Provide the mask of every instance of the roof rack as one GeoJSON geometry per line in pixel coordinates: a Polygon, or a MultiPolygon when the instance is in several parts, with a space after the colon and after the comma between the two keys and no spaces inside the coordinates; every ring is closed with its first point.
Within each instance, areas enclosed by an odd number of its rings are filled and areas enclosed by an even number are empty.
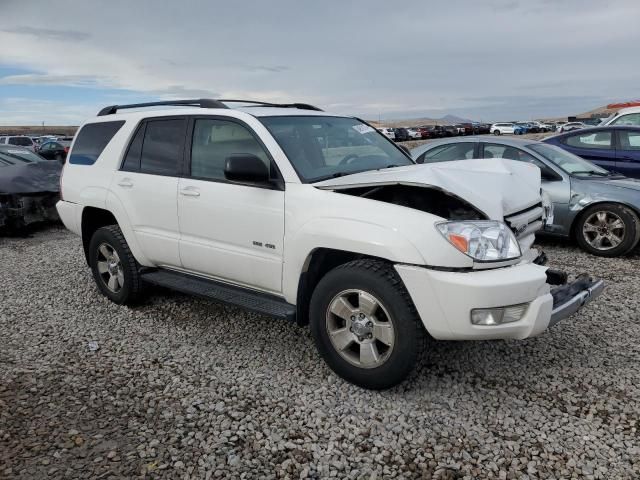
{"type": "Polygon", "coordinates": [[[118,110],[127,109],[148,107],[161,106],[196,106],[202,108],[229,108],[218,100],[210,99],[194,99],[192,100],[174,100],[151,102],[135,104],[115,105],[108,106],[102,109],[98,112],[98,116],[101,116],[115,114],[118,110]]]}
{"type": "Polygon", "coordinates": [[[252,100],[232,99],[220,99],[219,102],[228,103],[242,103],[251,104],[247,106],[265,107],[288,108],[293,108],[305,110],[324,111],[316,106],[304,103],[277,103],[257,101],[252,100]]]}
{"type": "Polygon", "coordinates": [[[102,116],[114,114],[119,110],[159,106],[194,106],[202,108],[230,108],[224,103],[236,103],[251,104],[247,106],[255,106],[283,108],[292,108],[304,110],[323,111],[323,110],[315,106],[303,103],[274,103],[250,100],[234,99],[193,99],[191,100],[173,100],[121,105],[113,105],[105,107],[98,112],[98,116],[102,116]]]}

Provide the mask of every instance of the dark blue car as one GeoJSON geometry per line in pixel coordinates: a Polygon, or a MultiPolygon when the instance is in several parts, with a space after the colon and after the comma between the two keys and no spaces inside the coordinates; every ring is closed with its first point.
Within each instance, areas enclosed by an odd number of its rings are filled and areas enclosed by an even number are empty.
{"type": "Polygon", "coordinates": [[[608,170],[621,173],[629,177],[640,178],[640,127],[632,126],[604,126],[602,127],[586,128],[573,131],[547,138],[543,142],[555,145],[594,163],[608,170]]]}

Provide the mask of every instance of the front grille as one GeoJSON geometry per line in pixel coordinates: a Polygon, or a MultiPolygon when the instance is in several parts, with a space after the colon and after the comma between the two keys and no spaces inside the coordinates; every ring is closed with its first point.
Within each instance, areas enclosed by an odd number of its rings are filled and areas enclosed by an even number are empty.
{"type": "Polygon", "coordinates": [[[541,202],[528,208],[509,215],[504,218],[505,222],[511,229],[514,233],[517,239],[520,239],[528,236],[540,230],[543,226],[544,210],[541,202]]]}

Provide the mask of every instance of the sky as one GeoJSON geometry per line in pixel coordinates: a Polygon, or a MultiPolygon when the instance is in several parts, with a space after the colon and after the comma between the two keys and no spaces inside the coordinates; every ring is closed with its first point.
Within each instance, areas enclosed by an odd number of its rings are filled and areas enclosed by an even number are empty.
{"type": "Polygon", "coordinates": [[[450,114],[481,121],[517,120],[573,115],[613,102],[640,98],[640,63],[637,56],[640,43],[640,0],[456,0],[438,1],[320,0],[224,0],[82,0],[0,0],[0,125],[77,125],[106,105],[180,98],[238,98],[314,104],[328,111],[376,120],[442,116],[450,114]]]}

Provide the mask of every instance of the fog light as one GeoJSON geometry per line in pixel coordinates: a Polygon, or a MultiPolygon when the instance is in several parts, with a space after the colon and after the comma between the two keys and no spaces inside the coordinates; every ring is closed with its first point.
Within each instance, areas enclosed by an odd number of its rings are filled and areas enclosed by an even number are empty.
{"type": "Polygon", "coordinates": [[[527,303],[504,307],[499,307],[483,309],[473,309],[471,312],[471,323],[475,325],[480,325],[491,326],[514,322],[522,319],[526,312],[528,307],[527,303]]]}

